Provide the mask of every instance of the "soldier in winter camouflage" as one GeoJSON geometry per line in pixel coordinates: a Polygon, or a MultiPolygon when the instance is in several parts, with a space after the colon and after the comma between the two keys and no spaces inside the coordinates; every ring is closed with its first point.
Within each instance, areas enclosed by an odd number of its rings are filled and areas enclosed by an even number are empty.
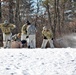
{"type": "Polygon", "coordinates": [[[25,24],[22,26],[21,33],[21,40],[26,40],[27,30],[27,24],[25,24]]]}
{"type": "Polygon", "coordinates": [[[45,48],[48,41],[50,43],[50,47],[53,48],[54,48],[53,42],[52,37],[53,39],[53,34],[51,30],[47,29],[46,25],[45,27],[44,25],[42,32],[43,38],[43,42],[41,48],[45,48]]]}
{"type": "Polygon", "coordinates": [[[29,37],[29,48],[36,48],[36,33],[37,31],[35,26],[33,25],[28,21],[27,34],[28,39],[29,37]]]}
{"type": "Polygon", "coordinates": [[[11,40],[12,32],[11,31],[15,28],[17,27],[13,24],[10,24],[6,19],[3,24],[2,22],[0,25],[0,27],[3,33],[3,44],[4,48],[8,48],[6,47],[10,48],[11,46],[11,40]]]}
{"type": "Polygon", "coordinates": [[[12,36],[11,48],[22,48],[21,37],[21,33],[19,33],[12,36]]]}
{"type": "MultiPolygon", "coordinates": [[[[27,30],[28,22],[27,20],[26,24],[23,25],[21,29],[21,41],[23,42],[27,41],[27,47],[28,45],[29,39],[25,37],[27,37],[27,30]]],[[[23,45],[24,47],[24,43],[22,43],[23,45]]]]}

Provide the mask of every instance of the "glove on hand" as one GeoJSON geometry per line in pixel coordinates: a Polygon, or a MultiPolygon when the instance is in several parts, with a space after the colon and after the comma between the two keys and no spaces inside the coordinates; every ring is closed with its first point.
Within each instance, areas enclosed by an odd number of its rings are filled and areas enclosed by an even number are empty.
{"type": "Polygon", "coordinates": [[[24,44],[28,41],[25,40],[22,40],[21,43],[24,44]]]}
{"type": "Polygon", "coordinates": [[[29,36],[26,36],[26,38],[29,38],[29,36]]]}
{"type": "Polygon", "coordinates": [[[52,39],[53,41],[53,38],[52,39]]]}
{"type": "Polygon", "coordinates": [[[48,39],[45,37],[44,35],[44,39],[48,39]]]}

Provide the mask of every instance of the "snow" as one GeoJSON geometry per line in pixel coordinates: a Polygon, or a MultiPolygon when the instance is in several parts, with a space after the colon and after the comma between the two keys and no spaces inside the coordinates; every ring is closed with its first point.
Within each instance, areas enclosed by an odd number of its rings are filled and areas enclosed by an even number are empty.
{"type": "Polygon", "coordinates": [[[70,47],[71,48],[76,48],[76,33],[71,33],[73,34],[69,34],[57,39],[56,40],[57,43],[60,44],[61,47],[64,48],[70,47]]]}
{"type": "Polygon", "coordinates": [[[63,48],[57,49],[59,48],[49,49],[50,48],[46,49],[28,49],[24,48],[26,49],[1,49],[0,52],[0,75],[76,75],[76,51],[75,47],[74,49],[70,48],[63,48]]]}
{"type": "Polygon", "coordinates": [[[68,13],[72,12],[72,10],[67,10],[63,13],[68,13]]]}

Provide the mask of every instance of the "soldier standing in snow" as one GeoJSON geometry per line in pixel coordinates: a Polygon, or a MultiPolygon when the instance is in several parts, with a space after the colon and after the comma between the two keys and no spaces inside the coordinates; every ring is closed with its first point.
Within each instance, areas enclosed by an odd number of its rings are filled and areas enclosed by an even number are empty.
{"type": "Polygon", "coordinates": [[[36,27],[33,25],[28,21],[27,34],[27,38],[29,38],[29,48],[36,48],[36,27]]]}
{"type": "Polygon", "coordinates": [[[54,48],[53,42],[52,37],[53,39],[53,34],[51,30],[50,30],[46,28],[48,27],[44,26],[42,31],[43,39],[42,45],[41,48],[45,48],[48,41],[50,43],[50,47],[53,48],[54,48]]]}
{"type": "Polygon", "coordinates": [[[10,24],[6,19],[3,24],[2,22],[0,25],[0,27],[3,33],[3,44],[4,48],[8,48],[6,47],[10,48],[11,46],[11,40],[12,32],[11,31],[15,28],[17,27],[13,24],[10,24]]]}
{"type": "Polygon", "coordinates": [[[27,37],[26,39],[27,34],[27,30],[28,22],[27,20],[26,24],[23,25],[21,31],[21,37],[22,45],[24,48],[24,44],[26,43],[27,40],[27,47],[28,45],[28,41],[29,41],[27,37]]]}

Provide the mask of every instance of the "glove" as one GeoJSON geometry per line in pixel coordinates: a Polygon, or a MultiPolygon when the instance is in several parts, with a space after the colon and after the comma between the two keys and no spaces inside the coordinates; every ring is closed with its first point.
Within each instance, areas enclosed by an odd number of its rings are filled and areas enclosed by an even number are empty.
{"type": "Polygon", "coordinates": [[[26,36],[26,38],[29,38],[29,36],[26,36]]]}
{"type": "Polygon", "coordinates": [[[12,41],[10,40],[8,39],[8,41],[12,41]]]}
{"type": "Polygon", "coordinates": [[[24,44],[28,41],[25,40],[22,40],[21,43],[24,44]]]}
{"type": "Polygon", "coordinates": [[[30,48],[30,46],[27,47],[30,48]]]}
{"type": "Polygon", "coordinates": [[[44,35],[44,39],[48,39],[45,37],[44,35]]]}
{"type": "Polygon", "coordinates": [[[53,38],[52,39],[53,41],[53,38]]]}

